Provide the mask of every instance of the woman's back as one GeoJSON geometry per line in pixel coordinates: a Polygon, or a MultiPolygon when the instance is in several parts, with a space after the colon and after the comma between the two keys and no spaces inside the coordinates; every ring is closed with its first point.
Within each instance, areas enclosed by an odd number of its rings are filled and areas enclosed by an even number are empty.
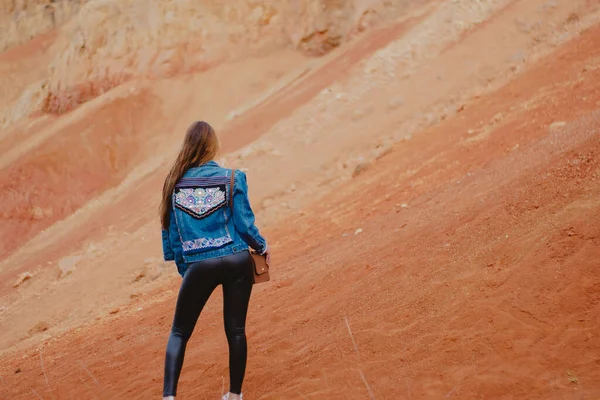
{"type": "Polygon", "coordinates": [[[214,161],[209,161],[201,166],[188,169],[180,180],[176,183],[172,197],[172,211],[168,232],[163,232],[163,247],[165,260],[175,260],[181,275],[185,274],[186,264],[231,254],[246,250],[249,246],[262,253],[266,248],[266,242],[254,224],[254,216],[248,200],[246,176],[242,171],[236,171],[233,183],[233,200],[232,198],[231,175],[233,170],[222,168],[214,161]]]}

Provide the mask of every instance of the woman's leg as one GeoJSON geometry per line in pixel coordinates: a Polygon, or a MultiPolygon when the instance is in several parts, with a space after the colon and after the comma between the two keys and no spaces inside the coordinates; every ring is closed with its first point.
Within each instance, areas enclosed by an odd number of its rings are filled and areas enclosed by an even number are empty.
{"type": "Polygon", "coordinates": [[[224,310],[224,322],[229,348],[230,388],[230,393],[240,395],[245,372],[247,356],[247,344],[245,332],[245,325],[248,306],[253,284],[252,263],[249,253],[243,252],[227,258],[226,267],[227,274],[223,286],[224,310]]]}
{"type": "Polygon", "coordinates": [[[163,396],[175,396],[182,366],[187,343],[193,331],[198,318],[204,306],[219,282],[219,273],[220,259],[213,259],[196,263],[191,265],[186,272],[179,291],[171,333],[167,344],[164,373],[164,383],[163,396]]]}

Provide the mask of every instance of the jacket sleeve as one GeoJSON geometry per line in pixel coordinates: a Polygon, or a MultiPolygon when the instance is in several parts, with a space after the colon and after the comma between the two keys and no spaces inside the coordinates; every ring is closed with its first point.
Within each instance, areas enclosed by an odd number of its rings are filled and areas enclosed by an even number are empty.
{"type": "Polygon", "coordinates": [[[257,252],[262,254],[266,252],[267,248],[266,240],[261,235],[255,224],[255,217],[251,207],[248,195],[248,187],[245,172],[235,170],[235,182],[233,198],[233,204],[234,210],[233,215],[233,219],[236,230],[248,245],[257,252]]]}
{"type": "Polygon", "coordinates": [[[182,247],[181,242],[179,239],[175,217],[174,212],[175,211],[171,210],[169,228],[167,229],[161,229],[162,231],[163,259],[166,261],[181,261],[182,257],[182,247]]]}
{"type": "Polygon", "coordinates": [[[169,231],[163,228],[161,229],[162,233],[162,239],[163,257],[164,261],[174,261],[174,253],[171,247],[169,235],[169,231]]]}

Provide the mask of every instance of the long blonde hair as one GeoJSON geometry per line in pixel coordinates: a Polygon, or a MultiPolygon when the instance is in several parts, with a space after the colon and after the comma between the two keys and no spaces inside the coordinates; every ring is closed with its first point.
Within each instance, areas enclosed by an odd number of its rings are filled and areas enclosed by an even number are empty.
{"type": "Polygon", "coordinates": [[[219,143],[218,138],[214,130],[207,122],[201,121],[195,121],[188,129],[180,152],[164,182],[162,194],[162,199],[160,207],[161,224],[164,229],[168,229],[170,221],[170,214],[172,206],[172,194],[177,183],[189,168],[201,165],[215,158],[219,150],[219,143]]]}

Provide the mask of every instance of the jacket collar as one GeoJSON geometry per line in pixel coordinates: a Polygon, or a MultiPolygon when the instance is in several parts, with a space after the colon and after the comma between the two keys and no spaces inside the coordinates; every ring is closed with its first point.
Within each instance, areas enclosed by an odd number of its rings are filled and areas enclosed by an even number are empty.
{"type": "Polygon", "coordinates": [[[211,160],[199,166],[200,167],[210,166],[211,167],[219,167],[219,165],[216,161],[212,160],[211,160]]]}

